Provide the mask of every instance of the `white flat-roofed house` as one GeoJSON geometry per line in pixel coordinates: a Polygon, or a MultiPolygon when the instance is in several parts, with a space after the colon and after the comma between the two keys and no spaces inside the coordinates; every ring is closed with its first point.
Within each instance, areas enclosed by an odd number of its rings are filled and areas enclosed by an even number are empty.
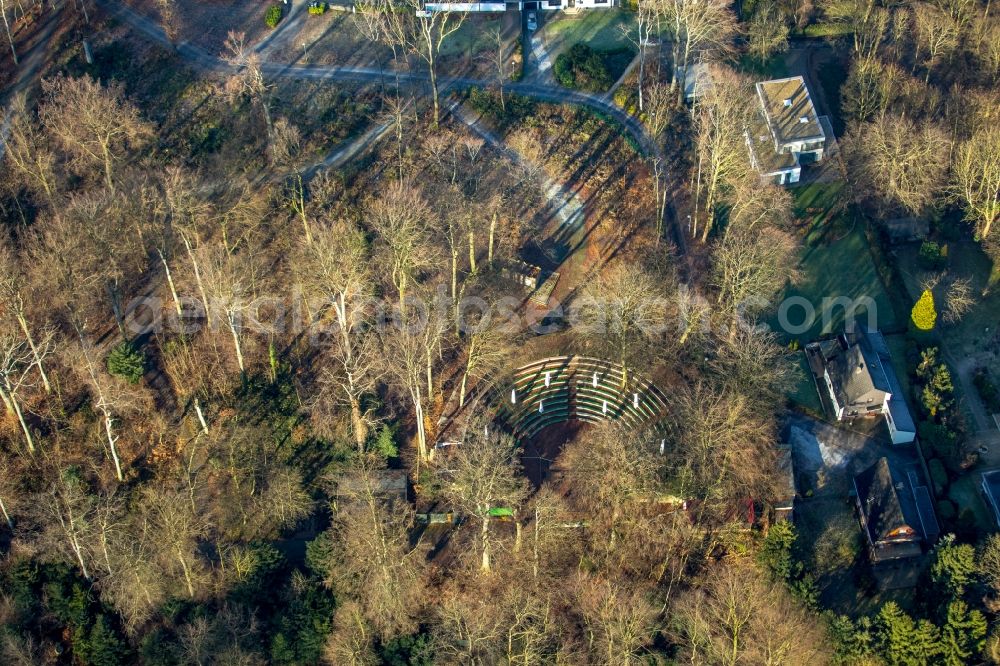
{"type": "Polygon", "coordinates": [[[509,9],[521,11],[532,10],[563,10],[571,13],[585,9],[609,9],[617,6],[617,0],[519,0],[515,2],[428,2],[424,4],[424,11],[445,11],[479,13],[496,13],[503,12],[509,9]]]}
{"type": "Polygon", "coordinates": [[[755,87],[760,108],[760,112],[747,130],[746,137],[752,165],[765,178],[780,184],[799,182],[803,163],[822,161],[827,138],[802,75],[757,83],[755,87]]]}
{"type": "Polygon", "coordinates": [[[507,2],[444,2],[436,3],[430,2],[424,4],[424,9],[431,12],[438,11],[487,13],[494,12],[498,13],[506,11],[507,7],[507,2]]]}

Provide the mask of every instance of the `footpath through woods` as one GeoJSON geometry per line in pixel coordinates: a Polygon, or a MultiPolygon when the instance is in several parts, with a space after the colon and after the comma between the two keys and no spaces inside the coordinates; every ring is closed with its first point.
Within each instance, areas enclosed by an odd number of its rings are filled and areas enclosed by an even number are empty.
{"type": "MultiPolygon", "coordinates": [[[[665,163],[662,149],[648,133],[640,121],[620,108],[605,96],[566,89],[553,84],[537,83],[510,83],[504,87],[508,91],[544,102],[583,106],[617,123],[634,140],[639,152],[651,159],[665,163]]],[[[391,77],[401,83],[424,86],[430,82],[428,73],[414,71],[394,72],[368,67],[325,65],[297,65],[264,61],[260,67],[266,75],[301,79],[358,82],[372,82],[391,77]]],[[[155,21],[116,0],[95,0],[97,4],[115,18],[127,24],[151,40],[175,52],[202,70],[224,73],[232,70],[232,66],[203,49],[188,42],[173,43],[155,21]]],[[[442,95],[475,87],[487,87],[493,83],[488,79],[438,76],[439,88],[442,95]]],[[[676,215],[668,204],[667,216],[679,252],[683,252],[686,246],[685,237],[677,222],[676,215]]],[[[673,186],[673,179],[668,171],[666,175],[668,189],[673,186]]]]}

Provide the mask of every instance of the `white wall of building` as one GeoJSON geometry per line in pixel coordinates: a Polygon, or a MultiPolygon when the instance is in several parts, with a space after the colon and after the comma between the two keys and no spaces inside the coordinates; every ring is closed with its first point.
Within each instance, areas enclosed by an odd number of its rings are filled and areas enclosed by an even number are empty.
{"type": "Polygon", "coordinates": [[[424,8],[428,11],[445,11],[468,12],[502,12],[506,11],[506,2],[485,2],[473,3],[451,2],[443,2],[441,3],[426,3],[424,8]]]}

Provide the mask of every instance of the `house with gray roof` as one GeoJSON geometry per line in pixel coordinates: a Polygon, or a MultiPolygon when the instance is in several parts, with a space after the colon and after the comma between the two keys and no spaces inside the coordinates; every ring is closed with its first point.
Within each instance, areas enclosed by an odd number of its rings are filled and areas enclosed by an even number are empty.
{"type": "Polygon", "coordinates": [[[981,483],[982,491],[993,514],[996,523],[1000,528],[1000,470],[991,470],[983,473],[981,483]]]}
{"type": "Polygon", "coordinates": [[[859,518],[868,546],[871,559],[875,563],[920,556],[924,544],[931,546],[936,542],[940,532],[927,487],[923,482],[918,468],[903,471],[891,465],[885,456],[853,478],[859,518]]]}
{"type": "Polygon", "coordinates": [[[880,331],[859,326],[855,331],[840,335],[833,339],[809,344],[806,350],[819,388],[827,393],[835,419],[840,420],[876,416],[884,416],[893,444],[911,443],[916,438],[916,426],[906,402],[905,393],[892,366],[890,351],[880,331]]]}
{"type": "Polygon", "coordinates": [[[799,182],[803,164],[822,160],[827,139],[826,132],[817,113],[807,86],[802,75],[761,82],[755,85],[759,110],[747,129],[746,137],[751,163],[763,178],[781,184],[799,182]]]}

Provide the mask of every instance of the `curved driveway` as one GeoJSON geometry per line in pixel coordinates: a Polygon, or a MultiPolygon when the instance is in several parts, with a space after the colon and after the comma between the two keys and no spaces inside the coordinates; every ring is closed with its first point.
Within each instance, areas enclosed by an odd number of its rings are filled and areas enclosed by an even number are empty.
{"type": "MultiPolygon", "coordinates": [[[[601,95],[570,90],[553,85],[537,83],[510,83],[504,89],[538,100],[553,103],[566,103],[587,107],[618,122],[636,142],[642,153],[655,159],[663,160],[663,152],[638,120],[601,95]]],[[[423,85],[429,83],[429,75],[422,72],[386,72],[376,68],[329,65],[298,65],[268,62],[262,62],[262,69],[267,75],[314,80],[375,82],[388,76],[403,82],[423,85]]],[[[203,70],[221,72],[231,71],[232,67],[222,59],[186,41],[175,45],[168,39],[160,26],[153,20],[115,0],[96,0],[96,3],[116,18],[128,24],[152,40],[171,49],[203,70]]],[[[440,91],[459,90],[492,84],[492,80],[463,77],[438,77],[440,91]]],[[[676,222],[676,216],[668,213],[679,251],[685,249],[685,239],[676,222]]]]}

